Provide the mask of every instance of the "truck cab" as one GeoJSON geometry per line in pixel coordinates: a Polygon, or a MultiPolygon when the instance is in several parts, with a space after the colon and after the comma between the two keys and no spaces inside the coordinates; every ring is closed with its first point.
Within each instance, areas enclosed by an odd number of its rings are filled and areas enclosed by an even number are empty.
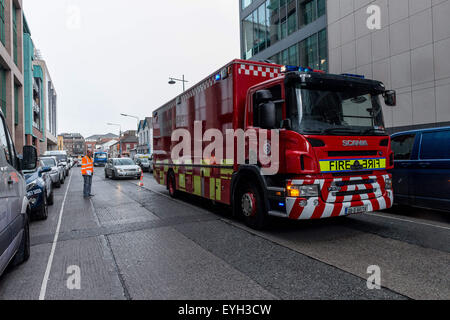
{"type": "MultiPolygon", "coordinates": [[[[268,202],[269,215],[287,217],[291,219],[316,219],[349,215],[381,210],[391,207],[393,202],[392,177],[388,170],[393,169],[394,161],[389,137],[386,131],[383,117],[382,100],[389,106],[394,106],[396,102],[395,92],[386,90],[381,82],[366,79],[357,75],[332,75],[308,68],[284,67],[282,71],[285,75],[262,83],[249,89],[247,97],[245,119],[245,129],[277,129],[280,133],[280,151],[279,174],[265,177],[266,191],[268,202]]],[[[251,203],[247,203],[247,208],[252,208],[251,203]]],[[[251,196],[241,200],[249,200],[251,196]]]]}
{"type": "Polygon", "coordinates": [[[94,166],[96,166],[105,167],[108,159],[108,154],[105,152],[94,152],[94,166]]]}

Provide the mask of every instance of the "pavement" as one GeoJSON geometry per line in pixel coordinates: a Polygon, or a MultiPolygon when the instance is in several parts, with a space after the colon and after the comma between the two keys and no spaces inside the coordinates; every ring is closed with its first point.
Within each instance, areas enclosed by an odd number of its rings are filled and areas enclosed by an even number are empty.
{"type": "Polygon", "coordinates": [[[27,263],[9,271],[0,278],[0,299],[16,300],[59,299],[77,300],[216,299],[220,300],[241,299],[255,300],[332,299],[342,300],[361,299],[450,299],[450,215],[418,209],[400,208],[386,212],[318,221],[295,222],[276,218],[270,230],[261,232],[248,229],[239,219],[231,217],[229,208],[187,195],[172,200],[163,186],[158,185],[150,174],[145,174],[144,187],[139,187],[137,180],[106,180],[101,169],[97,169],[93,184],[94,198],[85,200],[82,196],[82,179],[79,168],[74,168],[63,187],[55,190],[55,205],[49,208],[48,221],[34,222],[31,227],[31,258],[27,263]],[[381,290],[368,289],[368,266],[378,266],[381,271],[381,290]]]}

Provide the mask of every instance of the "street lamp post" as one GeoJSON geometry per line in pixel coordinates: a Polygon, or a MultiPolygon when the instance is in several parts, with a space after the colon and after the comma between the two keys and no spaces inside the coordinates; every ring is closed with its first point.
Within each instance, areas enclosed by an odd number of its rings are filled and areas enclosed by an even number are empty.
{"type": "Polygon", "coordinates": [[[172,85],[176,84],[177,80],[178,82],[182,82],[183,86],[183,92],[185,92],[185,83],[189,82],[186,79],[185,81],[185,77],[186,76],[182,75],[182,79],[170,78],[169,77],[169,82],[167,82],[171,85],[172,85]]]}
{"type": "Polygon", "coordinates": [[[119,132],[119,151],[121,157],[122,154],[122,144],[121,139],[122,133],[121,126],[120,124],[108,123],[107,124],[107,125],[112,126],[116,126],[116,127],[118,126],[120,131],[119,132]]]}

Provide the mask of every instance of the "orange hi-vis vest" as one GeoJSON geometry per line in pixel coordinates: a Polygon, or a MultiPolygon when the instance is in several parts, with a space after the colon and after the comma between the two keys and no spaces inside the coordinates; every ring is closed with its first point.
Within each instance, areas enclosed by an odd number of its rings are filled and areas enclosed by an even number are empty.
{"type": "Polygon", "coordinates": [[[81,171],[82,175],[89,175],[89,172],[91,176],[92,175],[94,170],[94,167],[92,158],[86,156],[82,158],[82,162],[81,171]]]}

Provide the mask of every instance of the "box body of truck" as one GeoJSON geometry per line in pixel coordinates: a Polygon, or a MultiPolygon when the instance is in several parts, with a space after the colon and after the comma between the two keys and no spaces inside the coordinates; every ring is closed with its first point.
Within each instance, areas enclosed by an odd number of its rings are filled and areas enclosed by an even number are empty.
{"type": "MultiPolygon", "coordinates": [[[[188,193],[232,206],[234,212],[244,211],[245,215],[257,215],[256,205],[264,214],[295,219],[316,219],[375,211],[391,207],[393,199],[390,170],[393,162],[389,136],[375,131],[384,129],[381,107],[377,108],[377,95],[384,93],[384,86],[378,82],[353,78],[349,76],[326,75],[309,69],[300,73],[282,74],[282,66],[266,63],[234,60],[153,113],[154,143],[154,177],[159,183],[168,187],[171,194],[175,191],[188,193]],[[182,129],[190,133],[192,149],[200,144],[204,150],[211,141],[199,141],[198,131],[203,135],[208,129],[215,129],[226,135],[228,130],[259,130],[259,112],[257,98],[261,92],[268,94],[277,106],[276,112],[279,143],[272,145],[270,133],[265,148],[279,148],[278,170],[276,174],[264,175],[261,163],[238,163],[239,153],[235,145],[233,158],[229,158],[224,154],[222,160],[199,158],[192,155],[178,159],[172,159],[172,151],[179,141],[171,141],[175,130],[182,129]],[[327,128],[322,132],[296,127],[300,114],[308,109],[307,100],[313,100],[313,94],[307,96],[303,88],[310,88],[320,103],[314,105],[318,115],[313,112],[308,116],[326,118],[327,128]],[[341,134],[338,127],[333,124],[333,114],[324,116],[328,106],[319,99],[323,96],[333,103],[330,97],[341,96],[342,104],[351,115],[342,115],[341,121],[351,129],[348,134],[341,134]],[[351,122],[358,124],[355,128],[367,122],[368,132],[352,130],[351,122]],[[292,106],[301,103],[304,109],[294,113],[292,106]],[[362,93],[354,97],[349,92],[353,91],[362,93]],[[245,193],[242,188],[255,191],[245,193]]],[[[249,152],[246,148],[245,157],[249,158],[249,152]]]]}

